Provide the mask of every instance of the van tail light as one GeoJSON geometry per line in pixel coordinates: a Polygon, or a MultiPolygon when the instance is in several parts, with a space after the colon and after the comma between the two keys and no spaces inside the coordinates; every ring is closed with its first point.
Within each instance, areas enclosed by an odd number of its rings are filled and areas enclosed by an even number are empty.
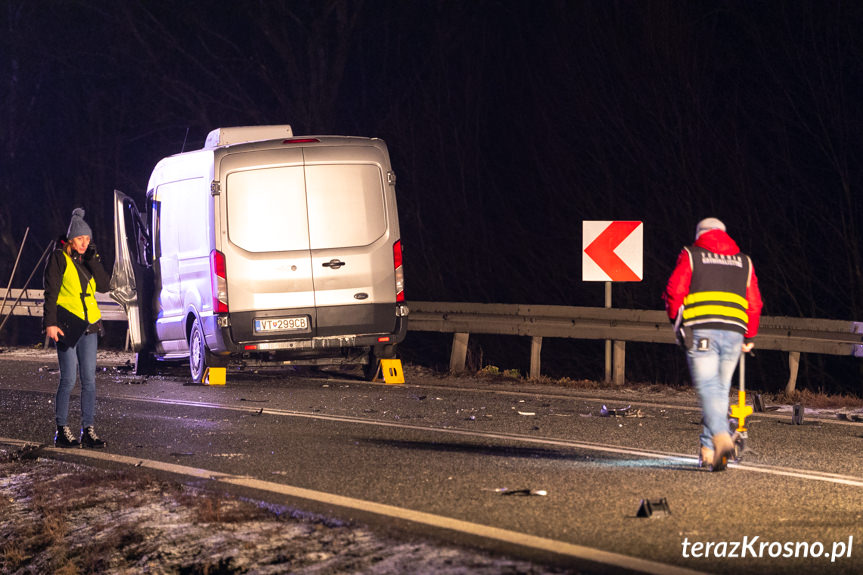
{"type": "Polygon", "coordinates": [[[393,244],[393,251],[395,275],[396,302],[401,302],[405,301],[404,286],[404,275],[402,261],[402,250],[401,241],[399,240],[393,244]]]}
{"type": "Polygon", "coordinates": [[[213,313],[228,313],[226,269],[224,254],[216,250],[212,250],[210,254],[210,268],[213,304],[213,313]]]}
{"type": "Polygon", "coordinates": [[[316,138],[291,138],[283,140],[282,144],[310,143],[318,143],[321,141],[316,138]]]}

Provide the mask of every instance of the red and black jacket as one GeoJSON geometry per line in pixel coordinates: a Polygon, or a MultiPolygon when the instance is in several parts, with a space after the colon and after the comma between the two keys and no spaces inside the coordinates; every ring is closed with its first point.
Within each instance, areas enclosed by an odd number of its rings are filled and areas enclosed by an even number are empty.
{"type": "Polygon", "coordinates": [[[674,321],[681,312],[683,326],[708,329],[726,329],[743,333],[747,340],[753,339],[757,334],[763,305],[757,280],[750,258],[741,252],[735,242],[723,231],[717,229],[706,232],[697,239],[694,245],[683,249],[680,254],[663,296],[669,318],[674,321]]]}

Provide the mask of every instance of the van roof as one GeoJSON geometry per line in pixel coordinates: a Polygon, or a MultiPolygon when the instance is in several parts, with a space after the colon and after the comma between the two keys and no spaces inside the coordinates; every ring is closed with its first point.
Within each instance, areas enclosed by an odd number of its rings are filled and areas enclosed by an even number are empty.
{"type": "Polygon", "coordinates": [[[249,142],[287,138],[293,137],[293,132],[290,125],[283,125],[245,126],[216,128],[209,132],[204,144],[203,149],[212,149],[217,147],[249,142]]]}

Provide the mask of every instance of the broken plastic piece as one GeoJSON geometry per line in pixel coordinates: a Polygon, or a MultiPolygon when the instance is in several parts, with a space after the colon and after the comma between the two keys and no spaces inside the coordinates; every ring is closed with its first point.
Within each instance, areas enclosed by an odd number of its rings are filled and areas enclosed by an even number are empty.
{"type": "Polygon", "coordinates": [[[662,517],[671,514],[666,498],[662,498],[653,500],[642,499],[636,517],[662,517]]]}
{"type": "Polygon", "coordinates": [[[516,489],[500,488],[495,490],[503,495],[535,496],[547,496],[547,490],[523,489],[516,489]]]}
{"type": "Polygon", "coordinates": [[[125,364],[116,366],[113,367],[114,371],[128,373],[132,371],[135,367],[130,360],[126,360],[125,364]]]}
{"type": "Polygon", "coordinates": [[[627,407],[609,409],[606,405],[603,405],[599,414],[604,417],[615,416],[624,416],[631,409],[631,405],[625,406],[627,407]]]}

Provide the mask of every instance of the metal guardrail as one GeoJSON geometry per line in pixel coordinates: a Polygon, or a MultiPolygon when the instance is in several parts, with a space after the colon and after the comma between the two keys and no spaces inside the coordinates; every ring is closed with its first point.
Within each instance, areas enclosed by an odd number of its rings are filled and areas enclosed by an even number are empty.
{"type": "MultiPolygon", "coordinates": [[[[487,304],[444,302],[410,302],[409,331],[454,333],[450,365],[451,372],[463,371],[470,334],[495,334],[531,337],[530,377],[539,377],[541,365],[542,338],[564,338],[614,341],[614,382],[623,383],[625,367],[625,341],[665,344],[676,344],[665,311],[585,307],[509,304],[487,304]]],[[[792,392],[796,384],[800,353],[809,353],[863,357],[863,322],[837,320],[763,316],[756,344],[758,349],[785,351],[789,353],[789,379],[785,389],[792,392]]],[[[43,290],[13,290],[6,297],[6,289],[0,288],[0,301],[7,300],[2,313],[35,317],[42,317],[43,290]]],[[[108,321],[127,321],[124,309],[106,294],[97,294],[97,300],[104,319],[108,321]]]]}
{"type": "MultiPolygon", "coordinates": [[[[43,317],[44,290],[28,289],[24,290],[18,289],[9,289],[8,297],[6,288],[0,288],[0,302],[6,301],[0,312],[0,317],[4,317],[8,314],[35,317],[43,317]]],[[[110,321],[128,321],[124,309],[106,293],[97,293],[96,298],[103,320],[110,321]]]]}
{"type": "MultiPolygon", "coordinates": [[[[409,327],[411,331],[454,333],[450,365],[451,372],[464,369],[468,339],[470,333],[519,335],[532,337],[530,371],[530,377],[539,377],[542,337],[549,337],[614,341],[614,382],[622,385],[625,368],[625,341],[667,344],[676,344],[671,327],[664,311],[585,307],[434,302],[410,302],[409,327]]],[[[789,351],[789,378],[785,390],[794,391],[801,353],[811,353],[863,357],[863,322],[817,319],[762,316],[756,345],[758,349],[789,351]]]]}

